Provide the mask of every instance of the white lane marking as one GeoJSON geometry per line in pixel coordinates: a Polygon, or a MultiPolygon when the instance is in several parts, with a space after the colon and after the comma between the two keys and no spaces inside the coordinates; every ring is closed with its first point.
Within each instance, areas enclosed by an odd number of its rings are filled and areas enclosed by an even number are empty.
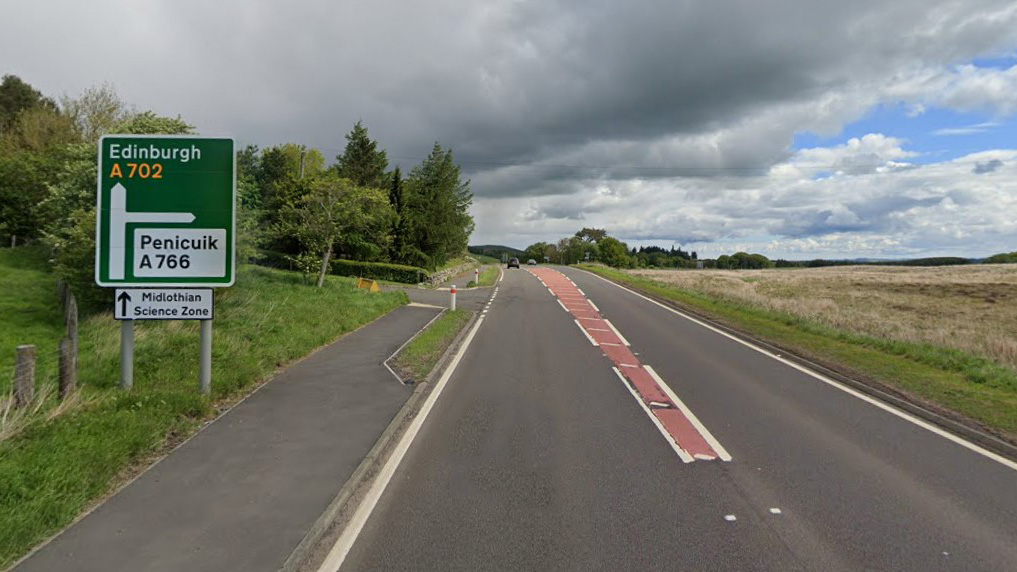
{"type": "Polygon", "coordinates": [[[629,346],[631,345],[627,340],[620,332],[610,321],[605,319],[604,321],[607,326],[617,335],[624,345],[629,346]]]}
{"type": "Polygon", "coordinates": [[[620,363],[619,366],[624,367],[633,368],[637,368],[640,366],[631,364],[620,363]]]}
{"type": "Polygon", "coordinates": [[[716,459],[716,457],[710,455],[698,453],[694,455],[694,457],[699,460],[712,461],[716,459]]]}
{"type": "Polygon", "coordinates": [[[569,312],[568,308],[559,300],[556,298],[557,303],[562,307],[564,311],[569,312]]]}
{"type": "Polygon", "coordinates": [[[732,514],[724,516],[724,520],[729,522],[733,522],[737,520],[736,516],[732,514]]]}
{"type": "Polygon", "coordinates": [[[666,430],[658,419],[640,398],[621,373],[617,367],[612,367],[612,369],[619,378],[625,387],[648,416],[668,443],[684,463],[690,463],[694,462],[694,458],[681,448],[666,430]]]}
{"type": "Polygon", "coordinates": [[[319,568],[318,572],[337,572],[351,549],[417,434],[474,338],[485,318],[481,317],[468,334],[461,346],[394,450],[391,456],[379,473],[364,499],[358,507],[351,520],[319,568]]]}
{"type": "Polygon", "coordinates": [[[778,515],[782,514],[782,513],[781,509],[777,508],[773,507],[775,508],[770,508],[769,511],[771,514],[778,515]]]}
{"type": "Polygon", "coordinates": [[[440,306],[422,303],[411,302],[405,305],[408,307],[428,308],[435,309],[444,309],[444,307],[440,306]]]}
{"type": "Polygon", "coordinates": [[[598,328],[588,328],[589,331],[609,332],[613,331],[609,329],[598,328]]]}
{"type": "Polygon", "coordinates": [[[504,276],[504,270],[499,267],[499,277],[497,281],[499,283],[500,283],[504,276]]]}
{"type": "Polygon", "coordinates": [[[650,365],[643,365],[644,368],[676,406],[680,409],[685,416],[718,455],[720,459],[727,462],[731,461],[732,457],[726,450],[698,419],[686,405],[682,402],[670,387],[655,371],[650,365]]]}
{"type": "Polygon", "coordinates": [[[612,285],[658,306],[666,310],[786,365],[900,418],[918,426],[1011,469],[1017,471],[1017,463],[910,414],[843,384],[744,340],[738,338],[713,326],[614,282],[587,271],[583,271],[612,285]]]}
{"type": "MultiPolygon", "coordinates": [[[[382,364],[401,384],[405,385],[405,381],[389,366],[388,362],[394,358],[403,348],[416,338],[433,323],[440,317],[443,315],[446,309],[442,307],[440,312],[439,312],[430,320],[392,353],[389,357],[384,360],[382,364]]],[[[421,305],[420,307],[424,307],[435,308],[436,306],[421,305]]],[[[413,304],[407,304],[408,306],[413,304]]]]}
{"type": "Polygon", "coordinates": [[[592,300],[586,299],[590,306],[599,313],[601,312],[599,308],[594,304],[592,300]]]}
{"type": "Polygon", "coordinates": [[[578,320],[574,320],[574,322],[578,328],[582,331],[583,335],[588,339],[593,346],[599,346],[598,342],[591,336],[589,334],[581,325],[578,320]]]}
{"type": "Polygon", "coordinates": [[[601,343],[601,345],[607,346],[611,346],[622,347],[622,344],[606,342],[601,343]]]}
{"type": "Polygon", "coordinates": [[[585,294],[582,290],[577,287],[577,291],[584,296],[585,296],[585,294]]]}

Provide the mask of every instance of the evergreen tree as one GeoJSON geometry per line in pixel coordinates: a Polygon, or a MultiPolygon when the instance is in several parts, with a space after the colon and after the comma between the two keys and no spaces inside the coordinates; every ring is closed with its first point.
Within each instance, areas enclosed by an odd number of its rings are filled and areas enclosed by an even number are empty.
{"type": "Polygon", "coordinates": [[[435,268],[465,251],[469,237],[474,227],[474,222],[468,210],[472,202],[472,193],[469,188],[469,181],[462,181],[459,167],[454,163],[451,150],[445,150],[436,142],[430,154],[420,165],[412,170],[406,182],[403,211],[406,224],[408,242],[403,258],[408,263],[435,268]]]}
{"type": "Polygon", "coordinates": [[[404,208],[405,196],[402,176],[400,168],[397,166],[393,172],[389,194],[389,201],[394,213],[394,219],[392,231],[392,242],[390,254],[390,258],[397,261],[401,260],[406,241],[406,227],[404,215],[404,208]]]}
{"type": "Polygon", "coordinates": [[[378,149],[378,143],[369,138],[367,129],[358,121],[350,133],[346,135],[347,143],[343,154],[336,157],[337,163],[335,168],[340,177],[353,181],[355,185],[378,188],[384,188],[386,181],[386,172],[388,164],[386,152],[378,149]]]}

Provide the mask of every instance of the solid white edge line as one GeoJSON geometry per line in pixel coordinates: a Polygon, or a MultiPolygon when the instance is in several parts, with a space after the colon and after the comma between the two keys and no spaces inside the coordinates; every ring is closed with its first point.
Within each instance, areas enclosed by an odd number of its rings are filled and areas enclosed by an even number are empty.
{"type": "Polygon", "coordinates": [[[614,282],[588,271],[583,271],[610,284],[656,305],[664,309],[784,364],[805,374],[918,426],[972,451],[997,462],[1017,472],[1017,463],[949,432],[921,419],[812,370],[798,364],[782,358],[762,348],[728,333],[614,282]]]}
{"type": "Polygon", "coordinates": [[[354,544],[409,448],[474,338],[485,318],[481,316],[468,334],[454,357],[392,453],[341,535],[332,548],[319,568],[318,572],[337,572],[354,544]]]}
{"type": "Polygon", "coordinates": [[[555,298],[556,302],[562,307],[562,309],[568,313],[569,313],[569,310],[568,309],[559,299],[555,298]]]}
{"type": "Polygon", "coordinates": [[[668,443],[684,463],[691,463],[696,460],[688,453],[680,448],[663,426],[658,419],[639,397],[617,367],[612,367],[612,369],[619,378],[625,387],[648,416],[668,443]]]}
{"type": "Polygon", "coordinates": [[[584,292],[580,289],[577,286],[577,291],[584,296],[586,296],[584,292]]]}
{"type": "Polygon", "coordinates": [[[627,340],[613,324],[609,320],[605,319],[604,321],[609,328],[615,333],[625,346],[630,346],[631,344],[627,340]]]}
{"type": "Polygon", "coordinates": [[[711,447],[721,460],[730,462],[732,460],[731,456],[719,442],[675,393],[651,366],[644,364],[644,368],[673,402],[682,412],[711,447]]]}
{"type": "Polygon", "coordinates": [[[581,325],[578,320],[574,320],[574,322],[584,335],[590,342],[594,346],[599,346],[599,344],[581,325]]]}
{"type": "Polygon", "coordinates": [[[586,300],[593,309],[599,313],[601,313],[600,309],[595,305],[593,301],[587,298],[586,300]]]}

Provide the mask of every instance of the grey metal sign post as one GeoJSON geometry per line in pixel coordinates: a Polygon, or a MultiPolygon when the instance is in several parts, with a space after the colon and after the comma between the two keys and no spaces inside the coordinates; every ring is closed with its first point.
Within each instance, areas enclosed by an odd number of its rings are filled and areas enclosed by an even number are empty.
{"type": "Polygon", "coordinates": [[[99,286],[123,288],[116,291],[114,314],[121,323],[121,388],[130,389],[133,385],[134,320],[200,320],[200,390],[207,395],[211,388],[212,288],[232,286],[235,279],[235,218],[236,192],[234,143],[233,139],[179,136],[106,135],[99,140],[95,280],[99,286]]]}

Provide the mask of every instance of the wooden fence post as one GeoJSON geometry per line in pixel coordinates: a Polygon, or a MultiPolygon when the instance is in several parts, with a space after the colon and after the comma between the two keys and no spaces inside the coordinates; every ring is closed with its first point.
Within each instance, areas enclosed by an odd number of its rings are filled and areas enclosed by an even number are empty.
{"type": "Polygon", "coordinates": [[[15,402],[15,407],[24,407],[30,404],[34,397],[35,383],[35,345],[22,345],[17,347],[14,394],[15,402]]]}
{"type": "Polygon", "coordinates": [[[66,399],[74,392],[76,385],[76,356],[74,350],[74,344],[70,338],[65,338],[60,341],[59,348],[59,398],[62,400],[66,399]]]}

